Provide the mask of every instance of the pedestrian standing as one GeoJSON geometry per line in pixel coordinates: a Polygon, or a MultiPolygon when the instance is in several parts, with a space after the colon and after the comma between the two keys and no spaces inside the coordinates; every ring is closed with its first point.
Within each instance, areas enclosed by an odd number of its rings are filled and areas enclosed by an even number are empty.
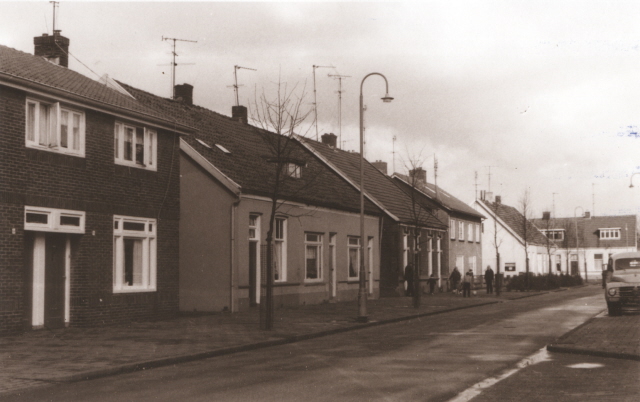
{"type": "Polygon", "coordinates": [[[473,280],[473,273],[471,269],[464,275],[463,282],[463,297],[471,297],[471,287],[473,280]]]}
{"type": "Polygon", "coordinates": [[[458,284],[460,283],[461,275],[457,267],[454,267],[454,269],[451,274],[449,278],[451,284],[451,288],[455,294],[458,288],[458,284]]]}
{"type": "Polygon", "coordinates": [[[492,294],[493,292],[494,271],[492,269],[490,265],[488,265],[484,276],[486,285],[487,293],[488,294],[492,294]]]}
{"type": "Polygon", "coordinates": [[[430,293],[432,296],[434,293],[435,287],[437,280],[436,276],[435,278],[435,273],[432,273],[430,277],[429,277],[427,281],[429,285],[430,293]]]}
{"type": "Polygon", "coordinates": [[[404,279],[406,282],[406,296],[413,296],[414,292],[414,278],[413,267],[411,263],[410,263],[406,266],[404,274],[404,279]]]}

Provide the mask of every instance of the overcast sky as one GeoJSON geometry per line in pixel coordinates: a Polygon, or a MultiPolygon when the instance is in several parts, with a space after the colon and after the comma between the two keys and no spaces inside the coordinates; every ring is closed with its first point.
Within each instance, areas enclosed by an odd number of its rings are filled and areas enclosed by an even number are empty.
{"type": "MultiPolygon", "coordinates": [[[[502,195],[504,203],[515,206],[527,186],[531,190],[536,216],[552,208],[554,194],[556,216],[573,216],[576,206],[591,211],[595,202],[595,215],[640,214],[640,175],[634,176],[635,188],[629,189],[631,173],[640,172],[640,1],[449,1],[352,3],[300,2],[295,3],[149,2],[64,2],[60,4],[56,26],[70,41],[70,53],[85,65],[72,58],[69,67],[93,78],[106,73],[111,77],[161,96],[171,96],[170,42],[162,41],[162,36],[198,41],[178,43],[177,83],[194,84],[194,103],[230,116],[235,99],[232,87],[234,64],[258,70],[239,70],[240,102],[248,106],[255,89],[273,91],[280,75],[282,81],[306,89],[309,109],[313,101],[313,65],[336,67],[316,69],[319,132],[339,133],[337,81],[327,74],[344,74],[342,101],[342,136],[344,149],[358,150],[358,101],[361,79],[371,71],[387,76],[393,103],[383,103],[384,83],[380,77],[368,77],[364,86],[367,159],[387,161],[392,168],[395,135],[395,170],[404,173],[408,159],[422,159],[430,182],[434,181],[434,153],[438,160],[438,185],[470,204],[475,197],[476,171],[478,190],[488,190],[490,167],[492,192],[502,195]]],[[[0,43],[33,54],[33,37],[52,30],[52,5],[47,1],[29,3],[0,1],[0,43]]],[[[310,135],[315,138],[315,128],[307,126],[310,135]]]]}

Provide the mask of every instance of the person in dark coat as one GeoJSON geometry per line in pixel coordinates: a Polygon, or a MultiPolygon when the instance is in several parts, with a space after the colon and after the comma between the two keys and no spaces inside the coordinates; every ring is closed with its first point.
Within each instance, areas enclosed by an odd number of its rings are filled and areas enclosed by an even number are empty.
{"type": "Polygon", "coordinates": [[[429,286],[431,296],[432,295],[433,295],[435,290],[435,286],[437,282],[437,278],[435,277],[435,273],[432,273],[430,277],[429,277],[427,281],[429,286]]]}
{"type": "Polygon", "coordinates": [[[454,267],[454,269],[451,274],[449,278],[451,285],[451,289],[455,292],[458,288],[458,284],[460,283],[461,275],[457,267],[454,267]]]}
{"type": "Polygon", "coordinates": [[[409,263],[405,269],[404,276],[404,280],[406,281],[407,285],[406,292],[406,296],[413,296],[414,292],[414,278],[413,267],[411,263],[409,263]]]}
{"type": "Polygon", "coordinates": [[[494,272],[490,266],[487,266],[484,277],[485,279],[487,294],[493,294],[493,290],[494,272]]]}

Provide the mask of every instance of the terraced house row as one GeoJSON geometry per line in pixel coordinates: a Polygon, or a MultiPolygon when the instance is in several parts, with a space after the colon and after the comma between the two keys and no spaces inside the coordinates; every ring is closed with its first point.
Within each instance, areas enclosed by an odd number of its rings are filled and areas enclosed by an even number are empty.
{"type": "MultiPolygon", "coordinates": [[[[285,158],[275,157],[269,144],[283,138],[249,124],[246,107],[234,106],[230,117],[193,104],[193,87],[187,84],[177,85],[175,99],[163,98],[108,78],[93,80],[68,68],[69,39],[57,31],[34,38],[35,56],[0,45],[0,319],[0,335],[41,328],[108,325],[137,320],[170,318],[181,311],[216,312],[256,308],[264,294],[266,249],[265,242],[273,211],[274,298],[276,307],[357,298],[360,262],[364,260],[368,297],[403,295],[403,269],[417,252],[424,279],[434,273],[443,288],[454,263],[482,266],[479,228],[482,216],[446,192],[434,191],[425,181],[420,188],[404,185],[377,165],[365,163],[365,238],[360,238],[358,170],[359,155],[338,149],[334,134],[324,134],[321,142],[295,137],[285,158]],[[448,233],[454,220],[466,234],[463,240],[448,233]],[[273,189],[278,182],[277,209],[272,208],[273,189]]],[[[418,168],[411,175],[422,175],[418,168]]]]}

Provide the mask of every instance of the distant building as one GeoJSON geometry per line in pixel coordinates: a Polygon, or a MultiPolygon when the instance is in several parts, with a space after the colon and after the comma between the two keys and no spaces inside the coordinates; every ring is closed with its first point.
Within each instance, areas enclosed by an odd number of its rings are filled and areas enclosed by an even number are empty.
{"type": "Polygon", "coordinates": [[[545,212],[542,219],[534,219],[533,222],[548,238],[553,240],[557,247],[554,254],[555,271],[585,276],[585,267],[587,279],[599,280],[611,254],[628,251],[637,251],[637,219],[635,215],[610,216],[593,216],[587,211],[583,216],[577,217],[553,218],[550,213],[545,212]]]}

